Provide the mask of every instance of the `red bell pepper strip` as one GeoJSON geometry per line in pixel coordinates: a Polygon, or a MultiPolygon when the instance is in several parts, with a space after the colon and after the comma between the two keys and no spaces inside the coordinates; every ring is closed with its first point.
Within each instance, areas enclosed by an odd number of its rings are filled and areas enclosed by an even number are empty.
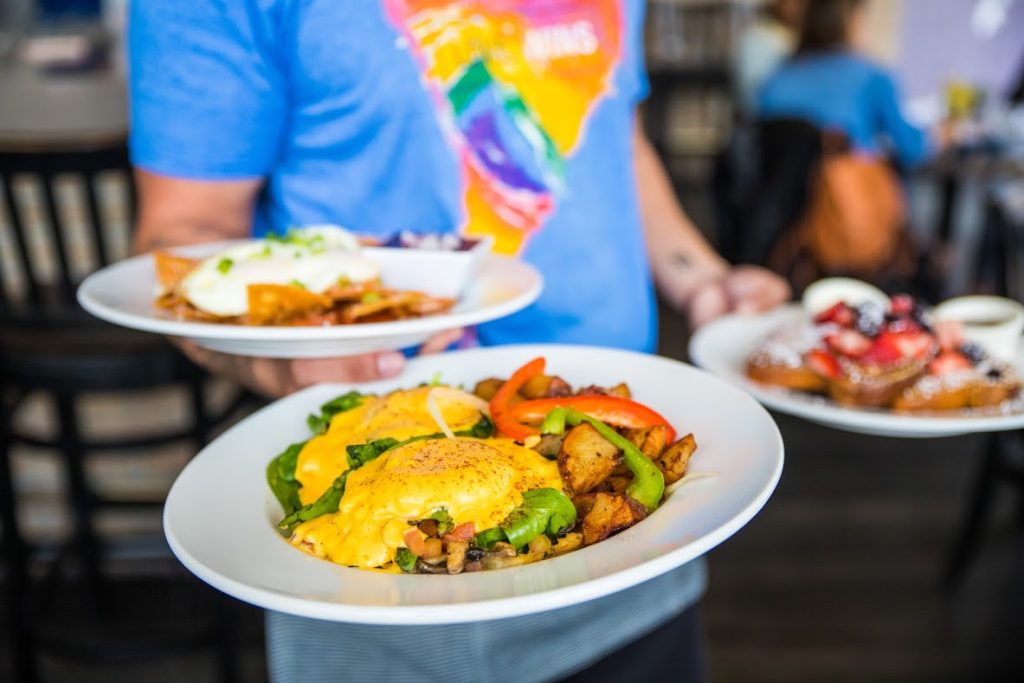
{"type": "Polygon", "coordinates": [[[543,373],[546,365],[544,357],[537,357],[514,372],[510,378],[502,385],[492,398],[489,406],[492,419],[500,434],[521,442],[530,436],[539,434],[539,430],[519,422],[510,415],[510,401],[516,396],[519,389],[530,379],[543,373]]]}
{"type": "Polygon", "coordinates": [[[517,423],[541,421],[556,407],[571,408],[613,426],[629,428],[642,428],[662,425],[666,426],[666,441],[671,444],[675,439],[675,430],[659,413],[641,403],[622,397],[596,394],[589,395],[549,398],[525,401],[509,407],[507,418],[517,423]]]}

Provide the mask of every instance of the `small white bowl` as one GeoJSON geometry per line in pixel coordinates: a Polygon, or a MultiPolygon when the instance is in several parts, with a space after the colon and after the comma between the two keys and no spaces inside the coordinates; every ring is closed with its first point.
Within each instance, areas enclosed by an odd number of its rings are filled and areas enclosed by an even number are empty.
{"type": "Polygon", "coordinates": [[[934,315],[937,320],[959,322],[963,327],[964,340],[978,344],[994,357],[1007,362],[1015,361],[1024,327],[1024,307],[1019,302],[1002,297],[978,295],[955,298],[942,303],[934,309],[934,315]]]}
{"type": "Polygon", "coordinates": [[[459,298],[476,274],[483,256],[490,253],[494,240],[490,235],[479,239],[473,247],[467,250],[452,250],[402,247],[363,247],[362,252],[381,268],[381,279],[385,286],[392,289],[425,291],[435,296],[459,298]]]}
{"type": "Polygon", "coordinates": [[[809,315],[814,316],[829,309],[837,303],[844,302],[851,306],[856,306],[869,301],[873,301],[881,306],[884,310],[888,310],[889,304],[889,297],[881,290],[865,282],[850,278],[833,277],[819,280],[807,287],[802,298],[803,307],[809,315]]]}

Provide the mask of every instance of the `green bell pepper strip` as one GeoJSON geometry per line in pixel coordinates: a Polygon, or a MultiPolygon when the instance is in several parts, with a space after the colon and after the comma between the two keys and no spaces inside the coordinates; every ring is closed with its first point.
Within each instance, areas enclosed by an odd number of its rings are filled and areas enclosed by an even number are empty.
{"type": "Polygon", "coordinates": [[[411,550],[405,547],[398,548],[396,553],[395,562],[404,573],[413,573],[418,558],[411,550]]]}
{"type": "Polygon", "coordinates": [[[566,425],[575,426],[586,421],[605,439],[623,451],[624,461],[634,476],[633,482],[626,489],[627,495],[644,505],[649,513],[658,507],[663,495],[665,487],[664,476],[659,468],[638,448],[634,444],[604,423],[575,409],[558,407],[549,412],[542,425],[542,433],[560,434],[564,432],[566,425]]]}
{"type": "Polygon", "coordinates": [[[523,494],[523,503],[512,510],[498,526],[479,532],[474,538],[474,546],[490,550],[497,542],[507,541],[519,550],[541,534],[546,534],[553,537],[571,528],[576,523],[576,510],[571,500],[560,490],[549,488],[529,490],[523,494]]]}
{"type": "Polygon", "coordinates": [[[330,487],[315,501],[300,508],[282,519],[278,525],[279,529],[290,535],[294,528],[303,522],[309,521],[318,517],[338,511],[348,476],[352,470],[346,470],[333,481],[330,487]]]}
{"type": "Polygon", "coordinates": [[[299,497],[299,490],[302,485],[295,478],[295,473],[298,456],[307,442],[293,443],[283,452],[268,463],[266,473],[268,484],[277,499],[281,504],[286,515],[290,514],[302,506],[299,497]]]}
{"type": "Polygon", "coordinates": [[[521,548],[538,536],[545,533],[554,536],[572,527],[576,521],[576,510],[571,500],[560,490],[549,488],[529,490],[523,494],[523,503],[512,511],[499,525],[509,542],[516,548],[521,548]]]}

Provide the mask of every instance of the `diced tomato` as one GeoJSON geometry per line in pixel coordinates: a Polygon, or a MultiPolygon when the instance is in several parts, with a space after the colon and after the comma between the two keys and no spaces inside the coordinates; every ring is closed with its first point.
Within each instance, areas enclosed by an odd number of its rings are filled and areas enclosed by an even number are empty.
{"type": "Polygon", "coordinates": [[[818,314],[815,319],[815,323],[833,323],[845,327],[849,327],[854,324],[856,317],[854,310],[843,302],[838,302],[828,309],[818,314]]]}
{"type": "Polygon", "coordinates": [[[474,522],[466,522],[457,526],[444,536],[444,541],[468,541],[472,540],[476,532],[474,522]]]}
{"type": "Polygon", "coordinates": [[[915,300],[910,294],[898,294],[891,297],[890,304],[890,309],[893,314],[899,316],[908,316],[913,313],[915,306],[915,300]]]}
{"type": "Polygon", "coordinates": [[[830,379],[838,379],[841,375],[841,368],[838,361],[833,355],[826,351],[821,349],[813,349],[807,353],[806,361],[807,365],[813,372],[830,379]]]}
{"type": "Polygon", "coordinates": [[[406,545],[411,552],[420,557],[424,556],[426,549],[426,545],[423,537],[418,529],[414,528],[408,531],[404,536],[404,538],[406,545]]]}
{"type": "Polygon", "coordinates": [[[937,375],[941,375],[958,371],[971,369],[973,366],[969,359],[964,356],[960,353],[955,351],[944,351],[928,365],[930,373],[937,375]]]}
{"type": "Polygon", "coordinates": [[[872,345],[872,340],[857,331],[844,329],[837,333],[825,337],[825,343],[833,350],[848,356],[857,357],[868,351],[872,345]]]}

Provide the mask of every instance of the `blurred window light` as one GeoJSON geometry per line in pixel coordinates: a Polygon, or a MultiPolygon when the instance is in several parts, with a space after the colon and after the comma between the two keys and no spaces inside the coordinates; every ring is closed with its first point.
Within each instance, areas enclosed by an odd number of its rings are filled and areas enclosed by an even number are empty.
{"type": "Polygon", "coordinates": [[[1006,22],[1011,6],[1016,0],[978,0],[975,6],[971,22],[973,31],[979,36],[986,39],[991,38],[998,33],[1006,22]]]}

